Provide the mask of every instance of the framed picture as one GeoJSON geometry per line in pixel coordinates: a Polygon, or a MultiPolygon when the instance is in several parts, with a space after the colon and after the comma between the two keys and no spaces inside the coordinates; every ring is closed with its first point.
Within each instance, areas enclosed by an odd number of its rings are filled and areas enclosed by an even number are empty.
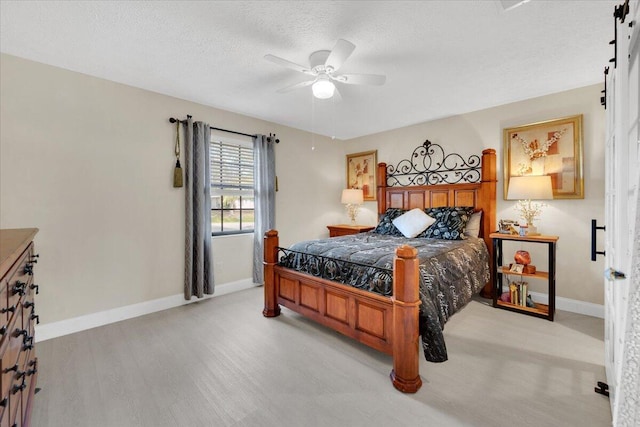
{"type": "Polygon", "coordinates": [[[377,190],[376,176],[377,160],[377,150],[351,154],[347,154],[346,158],[347,168],[347,188],[352,189],[363,189],[364,201],[375,201],[377,190]]]}
{"type": "Polygon", "coordinates": [[[503,139],[504,149],[504,178],[503,183],[504,197],[506,201],[510,177],[528,175],[547,175],[551,177],[554,199],[584,199],[582,122],[582,115],[568,117],[504,129],[503,139]]]}
{"type": "Polygon", "coordinates": [[[522,274],[524,269],[524,265],[515,263],[517,264],[512,264],[509,271],[518,274],[522,274]]]}

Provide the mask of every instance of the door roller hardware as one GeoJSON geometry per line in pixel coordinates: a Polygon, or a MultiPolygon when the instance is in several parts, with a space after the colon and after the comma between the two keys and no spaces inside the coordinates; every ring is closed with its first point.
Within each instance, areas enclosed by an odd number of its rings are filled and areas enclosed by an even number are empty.
{"type": "Polygon", "coordinates": [[[620,272],[612,268],[609,268],[604,271],[604,275],[605,279],[612,281],[615,280],[621,280],[626,278],[626,275],[622,272],[620,272]]]}
{"type": "Polygon", "coordinates": [[[597,387],[594,388],[594,391],[599,394],[609,397],[609,387],[606,383],[598,381],[597,383],[597,387]]]}

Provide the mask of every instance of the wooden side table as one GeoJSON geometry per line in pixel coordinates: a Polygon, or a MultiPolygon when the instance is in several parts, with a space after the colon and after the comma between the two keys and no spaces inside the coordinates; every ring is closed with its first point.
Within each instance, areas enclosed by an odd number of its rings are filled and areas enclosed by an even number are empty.
{"type": "Polygon", "coordinates": [[[328,225],[327,227],[329,230],[329,237],[333,237],[356,234],[369,231],[374,229],[376,226],[356,225],[341,224],[339,225],[328,225]]]}
{"type": "Polygon", "coordinates": [[[555,280],[556,266],[556,244],[559,236],[538,235],[536,236],[522,236],[494,233],[489,234],[493,242],[493,257],[492,264],[494,285],[493,294],[493,306],[504,309],[546,319],[550,321],[554,321],[555,307],[555,290],[556,284],[555,280]],[[515,241],[546,244],[548,255],[548,272],[542,271],[537,271],[534,273],[515,273],[510,271],[508,266],[503,265],[504,255],[502,245],[504,240],[509,241],[515,241]],[[521,281],[525,277],[531,279],[537,279],[547,281],[548,289],[548,305],[538,303],[534,303],[535,307],[528,307],[515,303],[504,302],[500,300],[502,292],[503,278],[511,275],[519,276],[521,281]]]}

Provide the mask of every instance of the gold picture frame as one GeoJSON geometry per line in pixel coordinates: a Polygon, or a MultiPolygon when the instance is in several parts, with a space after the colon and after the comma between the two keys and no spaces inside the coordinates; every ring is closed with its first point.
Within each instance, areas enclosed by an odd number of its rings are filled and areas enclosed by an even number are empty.
{"type": "Polygon", "coordinates": [[[573,116],[545,121],[504,129],[503,138],[504,151],[503,184],[504,199],[508,201],[507,194],[510,177],[525,175],[547,175],[551,176],[554,199],[584,199],[583,159],[582,114],[573,116]]]}
{"type": "Polygon", "coordinates": [[[378,198],[376,197],[377,189],[376,174],[377,162],[377,150],[350,154],[346,154],[346,188],[351,189],[363,189],[364,201],[374,201],[378,198]]]}

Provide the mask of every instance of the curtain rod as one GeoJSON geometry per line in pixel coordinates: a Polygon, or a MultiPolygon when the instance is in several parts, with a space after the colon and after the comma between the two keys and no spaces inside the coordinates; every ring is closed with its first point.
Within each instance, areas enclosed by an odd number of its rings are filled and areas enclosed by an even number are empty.
{"type": "MultiPolygon", "coordinates": [[[[234,134],[255,138],[257,137],[257,135],[253,135],[241,132],[210,126],[211,131],[212,130],[216,130],[234,134]]],[[[186,124],[188,122],[185,120],[180,120],[172,117],[168,120],[172,123],[174,123],[178,122],[182,124],[186,124]]],[[[280,143],[279,139],[275,139],[275,143],[280,143]]],[[[272,136],[271,134],[268,138],[269,142],[272,136]]],[[[190,114],[186,117],[191,118],[190,114]]],[[[275,137],[274,133],[273,137],[275,137]]]]}

